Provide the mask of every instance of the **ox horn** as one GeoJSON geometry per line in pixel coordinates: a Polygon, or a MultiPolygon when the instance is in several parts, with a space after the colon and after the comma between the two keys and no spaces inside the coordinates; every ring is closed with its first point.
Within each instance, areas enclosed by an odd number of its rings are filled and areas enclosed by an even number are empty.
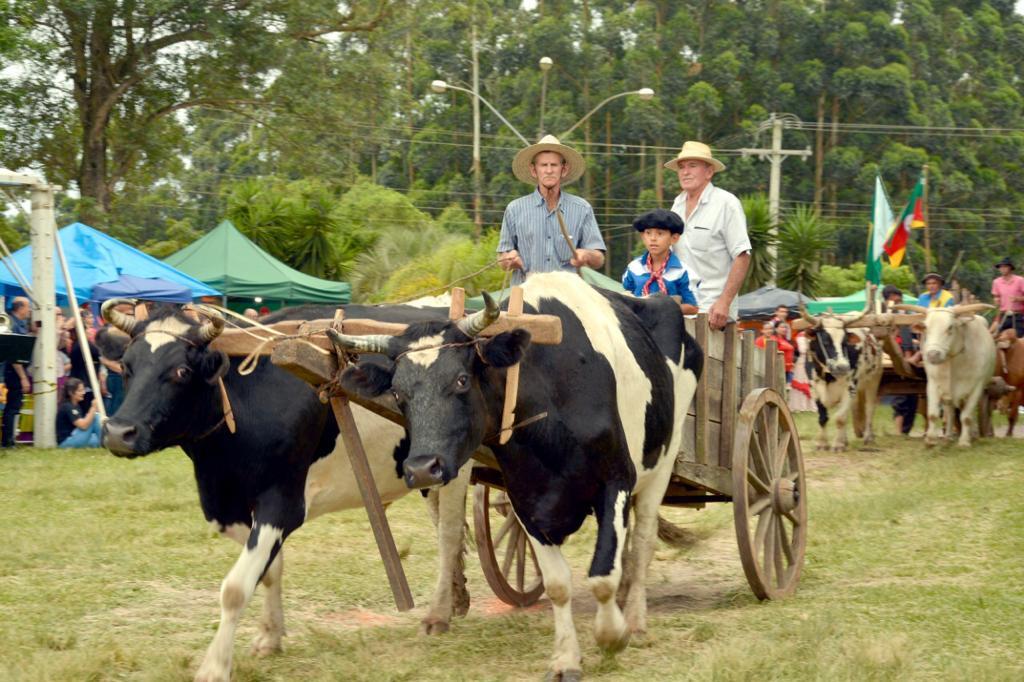
{"type": "Polygon", "coordinates": [[[498,306],[488,293],[484,292],[483,294],[485,305],[484,310],[479,311],[468,317],[461,319],[457,322],[457,328],[471,338],[478,336],[483,330],[500,317],[500,310],[498,306]]]}
{"type": "Polygon", "coordinates": [[[121,312],[114,307],[121,304],[128,304],[134,307],[136,303],[135,299],[115,298],[104,302],[101,307],[101,316],[112,324],[116,328],[132,336],[139,323],[138,320],[121,312]]]}
{"type": "Polygon", "coordinates": [[[897,304],[892,307],[896,310],[900,310],[920,313],[927,314],[929,310],[927,307],[922,306],[914,304],[897,304]]]}
{"type": "Polygon", "coordinates": [[[996,308],[993,305],[985,303],[973,303],[969,304],[963,304],[952,307],[950,311],[956,315],[976,314],[983,311],[996,308]]]}
{"type": "Polygon", "coordinates": [[[800,311],[802,319],[812,326],[817,326],[820,322],[819,318],[810,314],[807,310],[805,306],[801,305],[800,307],[800,311]]]}
{"type": "Polygon", "coordinates": [[[387,354],[392,336],[379,334],[369,335],[351,335],[341,333],[329,327],[325,333],[337,349],[344,351],[350,351],[370,353],[387,354]]]}
{"type": "Polygon", "coordinates": [[[224,328],[225,324],[224,318],[216,315],[209,317],[207,322],[203,323],[198,329],[197,334],[200,342],[208,343],[220,335],[224,328]]]}

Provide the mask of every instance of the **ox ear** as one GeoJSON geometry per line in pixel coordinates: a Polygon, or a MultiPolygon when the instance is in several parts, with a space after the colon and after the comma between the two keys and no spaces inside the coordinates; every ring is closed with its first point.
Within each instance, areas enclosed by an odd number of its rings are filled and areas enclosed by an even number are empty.
{"type": "Polygon", "coordinates": [[[229,356],[224,351],[212,351],[204,354],[200,364],[200,375],[210,384],[214,384],[226,374],[230,366],[229,356]]]}
{"type": "Polygon", "coordinates": [[[382,394],[390,388],[393,376],[393,370],[371,362],[361,362],[357,364],[348,366],[341,374],[340,381],[341,388],[347,392],[367,398],[373,398],[382,394]]]}
{"type": "Polygon", "coordinates": [[[520,362],[531,341],[530,333],[523,329],[515,329],[497,335],[491,339],[480,343],[480,354],[488,365],[498,368],[506,368],[520,362]]]}

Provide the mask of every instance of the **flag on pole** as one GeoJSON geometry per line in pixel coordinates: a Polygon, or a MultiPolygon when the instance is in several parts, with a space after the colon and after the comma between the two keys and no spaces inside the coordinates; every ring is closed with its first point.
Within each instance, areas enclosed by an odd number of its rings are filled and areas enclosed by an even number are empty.
{"type": "Polygon", "coordinates": [[[885,244],[894,221],[894,216],[883,185],[880,176],[876,176],[872,214],[872,220],[869,230],[868,248],[866,256],[866,280],[876,285],[881,285],[882,261],[882,256],[885,244]]]}
{"type": "Polygon", "coordinates": [[[911,229],[925,227],[924,212],[924,202],[925,178],[923,174],[911,193],[909,200],[884,247],[885,252],[889,257],[890,264],[894,267],[898,267],[901,263],[904,256],[911,229]]]}

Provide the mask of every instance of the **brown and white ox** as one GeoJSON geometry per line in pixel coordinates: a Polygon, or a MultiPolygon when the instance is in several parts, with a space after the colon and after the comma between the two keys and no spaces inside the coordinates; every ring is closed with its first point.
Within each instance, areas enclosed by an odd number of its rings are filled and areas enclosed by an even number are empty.
{"type": "Polygon", "coordinates": [[[802,309],[802,319],[794,322],[794,329],[805,331],[810,341],[809,353],[814,369],[812,388],[819,414],[820,431],[816,446],[819,450],[829,448],[826,427],[830,415],[834,417],[837,430],[830,449],[843,452],[848,446],[846,425],[852,410],[855,435],[863,439],[864,446],[874,442],[872,424],[882,372],[881,348],[869,329],[858,325],[864,313],[833,314],[825,313],[815,316],[802,309]]]}
{"type": "Polygon", "coordinates": [[[945,438],[952,440],[954,428],[954,410],[960,409],[961,430],[958,444],[965,447],[971,445],[972,431],[976,426],[976,410],[994,373],[996,354],[996,347],[985,319],[975,313],[992,308],[990,304],[975,303],[943,308],[927,308],[915,305],[897,305],[897,309],[914,311],[924,315],[923,321],[914,323],[914,330],[922,334],[921,347],[927,379],[927,430],[925,438],[925,446],[935,446],[942,438],[941,426],[944,408],[946,412],[945,438]]]}
{"type": "Polygon", "coordinates": [[[1010,389],[999,401],[1000,408],[1004,410],[1008,419],[1007,437],[1012,436],[1021,406],[1024,405],[1024,340],[1017,337],[1014,329],[1006,329],[997,338],[998,355],[994,375],[997,379],[1001,378],[1010,389]]]}

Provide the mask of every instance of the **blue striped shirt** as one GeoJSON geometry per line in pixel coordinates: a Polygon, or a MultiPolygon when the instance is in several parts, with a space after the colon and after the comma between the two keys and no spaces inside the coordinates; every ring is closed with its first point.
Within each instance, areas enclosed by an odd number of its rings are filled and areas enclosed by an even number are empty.
{"type": "MultiPolygon", "coordinates": [[[[545,199],[536,188],[531,194],[512,200],[505,210],[497,252],[518,251],[525,269],[513,271],[512,284],[521,284],[529,273],[563,270],[574,271],[569,262],[573,256],[562,235],[556,212],[548,209],[545,199]]],[[[562,212],[566,227],[572,241],[579,249],[606,250],[591,206],[585,199],[561,191],[557,208],[562,212]]]]}

